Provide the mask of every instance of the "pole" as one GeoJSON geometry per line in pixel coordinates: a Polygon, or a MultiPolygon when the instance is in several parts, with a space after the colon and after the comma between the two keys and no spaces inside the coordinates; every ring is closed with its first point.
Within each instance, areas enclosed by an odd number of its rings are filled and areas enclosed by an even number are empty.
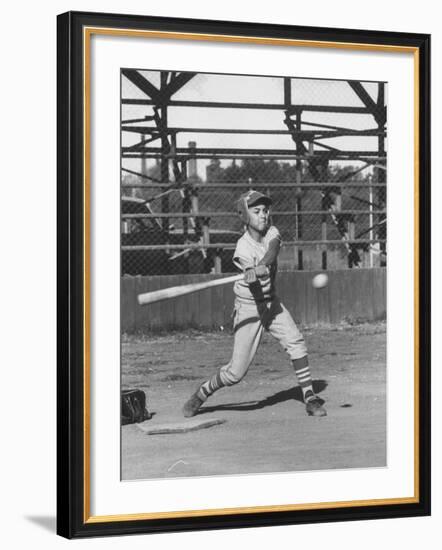
{"type": "MultiPolygon", "coordinates": [[[[141,179],[146,179],[147,173],[147,160],[144,156],[141,159],[141,172],[142,176],[145,176],[141,179]]],[[[136,189],[132,189],[131,197],[136,197],[137,195],[137,191],[136,189]]],[[[144,135],[140,133],[140,141],[144,140],[144,135]]]]}
{"type": "MultiPolygon", "coordinates": [[[[376,183],[386,184],[386,173],[385,169],[379,168],[375,168],[376,178],[376,183]]],[[[378,105],[383,107],[385,102],[385,83],[379,83],[378,96],[378,105]]],[[[378,203],[385,207],[386,203],[386,188],[378,189],[378,203]]],[[[385,155],[385,137],[380,135],[378,137],[378,149],[379,153],[385,155]]],[[[380,244],[381,255],[381,266],[385,266],[385,260],[382,260],[386,254],[386,242],[380,244]]],[[[385,225],[383,229],[385,234],[381,236],[385,238],[387,229],[385,225]]],[[[379,124],[379,130],[383,129],[383,125],[379,124]]],[[[383,216],[379,216],[379,221],[382,221],[383,216]]]]}
{"type": "MultiPolygon", "coordinates": [[[[296,212],[300,212],[302,209],[302,203],[300,195],[298,195],[299,188],[297,186],[301,184],[302,178],[302,161],[298,158],[296,161],[296,191],[297,195],[295,208],[296,212]]],[[[292,94],[291,79],[285,76],[284,81],[284,106],[286,110],[286,116],[288,116],[288,112],[292,109],[292,94]]],[[[295,216],[295,239],[297,240],[302,238],[302,224],[301,219],[297,213],[295,216]]],[[[296,110],[296,118],[295,127],[298,134],[301,129],[301,110],[296,110]]],[[[297,253],[298,259],[298,269],[303,270],[303,251],[298,247],[297,253]]],[[[300,141],[299,138],[295,138],[296,150],[296,154],[298,155],[302,154],[302,141],[300,141]]]]}
{"type": "MultiPolygon", "coordinates": [[[[372,181],[372,176],[370,175],[368,176],[369,184],[369,221],[369,225],[370,229],[369,234],[369,240],[373,240],[374,236],[373,225],[374,225],[373,212],[373,189],[371,185],[372,181]]],[[[370,244],[369,251],[369,265],[371,269],[374,265],[374,255],[373,248],[370,244]]]]}
{"type": "MultiPolygon", "coordinates": [[[[168,154],[170,150],[170,146],[167,133],[168,118],[167,113],[167,104],[163,103],[160,109],[161,131],[161,147],[162,151],[161,156],[161,182],[165,183],[169,182],[169,163],[168,154]]],[[[162,206],[162,212],[169,212],[169,197],[167,195],[163,197],[161,202],[162,206]]],[[[162,92],[167,84],[167,72],[162,71],[160,77],[161,83],[160,88],[162,92]]],[[[163,218],[163,230],[168,232],[169,224],[168,218],[163,218]]]]}

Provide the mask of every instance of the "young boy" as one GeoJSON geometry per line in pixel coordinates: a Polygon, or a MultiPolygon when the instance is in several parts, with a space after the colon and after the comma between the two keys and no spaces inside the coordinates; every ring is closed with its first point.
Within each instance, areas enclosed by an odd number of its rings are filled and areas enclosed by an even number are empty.
{"type": "Polygon", "coordinates": [[[220,368],[210,379],[203,383],[184,405],[183,412],[185,417],[194,416],[207,398],[220,388],[238,383],[245,376],[258,348],[264,329],[270,332],[281,344],[291,359],[303,396],[307,414],[313,416],[323,416],[327,414],[323,406],[323,400],[314,394],[304,339],[290,314],[275,294],[275,279],[277,268],[277,258],[281,244],[281,236],[275,226],[269,226],[269,207],[272,202],[270,198],[254,189],[239,197],[237,204],[237,210],[245,226],[244,235],[238,240],[233,261],[244,273],[244,279],[237,281],[234,286],[235,300],[234,327],[234,344],[232,357],[229,363],[220,368]]]}

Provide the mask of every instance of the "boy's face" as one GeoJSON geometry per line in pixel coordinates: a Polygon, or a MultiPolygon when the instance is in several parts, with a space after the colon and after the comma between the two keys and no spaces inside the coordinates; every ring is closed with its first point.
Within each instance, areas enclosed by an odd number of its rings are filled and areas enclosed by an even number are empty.
{"type": "Polygon", "coordinates": [[[263,232],[267,229],[269,220],[269,208],[267,204],[262,203],[258,203],[248,208],[249,220],[248,226],[252,228],[259,232],[263,232]]]}

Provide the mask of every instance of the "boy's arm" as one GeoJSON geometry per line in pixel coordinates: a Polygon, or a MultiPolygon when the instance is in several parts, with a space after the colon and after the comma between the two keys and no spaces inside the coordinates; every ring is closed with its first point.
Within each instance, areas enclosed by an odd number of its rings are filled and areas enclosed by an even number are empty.
{"type": "Polygon", "coordinates": [[[259,278],[266,278],[269,274],[269,269],[272,264],[276,261],[280,248],[280,240],[276,238],[270,241],[268,249],[264,256],[254,268],[250,268],[245,270],[245,281],[249,283],[255,281],[257,276],[259,278]]]}
{"type": "Polygon", "coordinates": [[[281,242],[280,238],[275,238],[270,241],[267,251],[264,256],[260,261],[258,265],[266,266],[268,267],[272,265],[276,260],[278,256],[281,246],[281,242]]]}
{"type": "MultiPolygon", "coordinates": [[[[275,226],[271,226],[269,229],[266,237],[269,239],[268,249],[263,257],[260,261],[258,265],[269,267],[275,262],[278,256],[281,246],[281,236],[278,230],[275,226]]],[[[259,274],[259,271],[257,276],[265,276],[259,274]]]]}

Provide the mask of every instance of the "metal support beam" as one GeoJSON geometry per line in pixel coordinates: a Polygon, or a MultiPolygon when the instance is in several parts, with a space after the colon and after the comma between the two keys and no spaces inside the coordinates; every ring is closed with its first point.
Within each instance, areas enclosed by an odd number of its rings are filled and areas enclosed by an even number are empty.
{"type": "MultiPolygon", "coordinates": [[[[385,240],[375,240],[371,241],[368,239],[355,239],[350,241],[334,240],[287,241],[281,245],[284,246],[293,246],[332,245],[358,245],[375,244],[385,242],[385,240]]],[[[122,246],[122,250],[175,250],[195,249],[197,250],[202,248],[202,244],[198,243],[190,243],[186,244],[171,244],[149,245],[130,245],[122,246]]],[[[204,248],[217,249],[236,249],[236,243],[217,243],[208,245],[204,248]]]]}
{"type": "MultiPolygon", "coordinates": [[[[121,170],[125,172],[129,173],[154,182],[162,184],[158,179],[154,178],[143,173],[138,172],[122,167],[121,170]]],[[[140,187],[142,187],[147,186],[146,185],[140,184],[135,184],[132,186],[140,187]]],[[[123,187],[129,187],[129,185],[123,184],[123,187]]],[[[146,187],[151,187],[151,185],[147,185],[148,186],[146,187]]]]}
{"type": "Polygon", "coordinates": [[[169,98],[180,89],[194,77],[198,73],[186,72],[182,72],[176,76],[172,75],[170,83],[166,86],[165,92],[169,98]]]}
{"type": "Polygon", "coordinates": [[[153,99],[149,104],[158,104],[160,100],[159,94],[160,92],[156,87],[136,70],[130,69],[123,69],[122,74],[131,82],[147,95],[153,99]]]}
{"type": "MultiPolygon", "coordinates": [[[[193,133],[216,134],[221,134],[248,135],[252,134],[261,135],[287,135],[296,134],[306,139],[313,137],[317,139],[328,139],[336,137],[349,136],[377,136],[381,134],[386,135],[385,130],[374,129],[360,130],[346,129],[331,131],[324,131],[319,129],[315,130],[295,130],[291,131],[287,130],[236,129],[216,128],[170,127],[169,126],[167,133],[173,135],[179,133],[193,133]]],[[[122,131],[143,134],[153,134],[157,133],[156,127],[151,126],[122,126],[122,131]]],[[[306,124],[303,120],[302,124],[306,124]]]]}
{"type": "MultiPolygon", "coordinates": [[[[308,189],[319,190],[328,187],[357,188],[366,189],[366,184],[359,182],[337,181],[339,182],[309,183],[302,183],[295,186],[301,189],[308,189]]],[[[201,188],[208,189],[212,188],[216,189],[227,188],[233,189],[250,188],[249,182],[242,182],[230,183],[221,182],[219,183],[191,183],[184,183],[183,187],[201,188]]],[[[275,182],[261,183],[253,183],[253,189],[264,188],[294,188],[295,184],[291,182],[283,182],[279,183],[275,182]]],[[[139,187],[140,188],[156,188],[177,187],[176,182],[160,183],[150,184],[123,184],[123,188],[139,187]]],[[[385,187],[385,184],[372,183],[370,187],[385,187]]],[[[127,171],[136,175],[141,175],[141,174],[122,168],[127,171]]],[[[187,177],[183,175],[183,182],[186,182],[187,177]]]]}
{"type": "MultiPolygon", "coordinates": [[[[386,171],[385,166],[374,167],[375,180],[378,184],[385,185],[386,183],[386,171]]],[[[379,236],[386,238],[387,236],[387,226],[385,222],[386,220],[386,214],[382,214],[377,217],[378,231],[379,236]]],[[[385,101],[385,83],[379,83],[378,96],[378,105],[384,105],[385,101]]],[[[386,187],[377,190],[377,201],[380,205],[384,206],[386,202],[386,187]]],[[[385,137],[379,135],[378,140],[378,152],[385,156],[385,137]]],[[[386,244],[382,242],[380,246],[384,259],[386,252],[386,244]]],[[[381,266],[385,265],[385,260],[381,260],[381,266]]]]}
{"type": "MultiPolygon", "coordinates": [[[[376,152],[369,152],[371,156],[367,156],[367,152],[344,152],[336,153],[328,151],[315,151],[313,155],[309,154],[301,156],[296,154],[286,155],[270,155],[260,154],[256,155],[214,154],[199,154],[197,158],[210,160],[214,159],[243,160],[250,160],[254,159],[267,160],[295,160],[299,159],[304,160],[311,161],[314,156],[318,161],[326,159],[331,160],[354,160],[364,162],[386,161],[386,157],[378,157],[376,152]]],[[[124,153],[122,158],[141,158],[142,156],[153,159],[161,158],[160,153],[124,153]]],[[[193,157],[183,154],[169,155],[169,158],[174,158],[178,161],[189,160],[193,157]]]]}
{"type": "Polygon", "coordinates": [[[379,126],[383,126],[385,124],[386,116],[386,109],[384,105],[380,105],[374,101],[366,90],[361,83],[357,81],[348,81],[350,86],[375,119],[379,126]]]}
{"type": "MultiPolygon", "coordinates": [[[[166,131],[168,122],[167,104],[164,103],[160,109],[159,119],[157,119],[159,128],[161,135],[161,181],[166,184],[169,180],[169,162],[168,155],[170,152],[170,144],[168,140],[168,136],[166,131]]],[[[168,73],[163,70],[160,74],[160,80],[161,84],[160,91],[161,98],[165,89],[166,90],[168,73]]],[[[162,198],[161,202],[162,212],[169,212],[169,197],[167,195],[162,198]]],[[[163,229],[167,231],[169,226],[169,218],[163,218],[163,229]]]]}
{"type": "MultiPolygon", "coordinates": [[[[179,107],[191,107],[214,108],[254,109],[263,110],[285,110],[285,104],[251,103],[244,103],[200,101],[176,100],[172,100],[169,104],[170,108],[179,107]]],[[[336,106],[310,105],[297,105],[296,108],[300,108],[304,111],[317,112],[345,113],[362,114],[372,114],[367,108],[359,107],[336,106]]],[[[156,105],[154,101],[142,99],[134,99],[126,98],[121,100],[123,105],[156,105]]]]}
{"type": "MultiPolygon", "coordinates": [[[[280,156],[287,155],[289,156],[294,154],[293,149],[277,149],[233,148],[215,148],[217,147],[209,148],[200,147],[195,149],[195,155],[199,156],[201,154],[215,155],[219,154],[246,155],[271,155],[280,156]]],[[[377,151],[361,150],[362,151],[354,150],[336,150],[341,155],[350,155],[365,156],[378,155],[377,151]]],[[[156,147],[150,147],[148,148],[140,148],[139,153],[162,153],[162,148],[156,147]]],[[[306,153],[306,149],[300,140],[296,139],[300,142],[299,151],[297,151],[297,156],[300,157],[306,153]]],[[[188,148],[177,147],[176,152],[177,155],[185,153],[188,153],[188,148]]],[[[122,147],[122,153],[130,152],[134,152],[133,147],[122,147]]]]}
{"type": "MultiPolygon", "coordinates": [[[[156,213],[152,214],[146,213],[134,213],[122,214],[122,218],[127,219],[160,218],[188,218],[193,217],[196,215],[201,218],[222,217],[237,217],[237,213],[230,211],[216,211],[210,212],[204,211],[198,212],[178,212],[156,213]]],[[[286,211],[272,211],[272,216],[282,216],[321,215],[327,214],[332,215],[338,214],[341,215],[360,215],[381,214],[385,214],[385,210],[358,210],[356,209],[339,211],[338,213],[322,209],[324,210],[286,211]]],[[[152,202],[151,198],[146,202],[152,202]]]]}

